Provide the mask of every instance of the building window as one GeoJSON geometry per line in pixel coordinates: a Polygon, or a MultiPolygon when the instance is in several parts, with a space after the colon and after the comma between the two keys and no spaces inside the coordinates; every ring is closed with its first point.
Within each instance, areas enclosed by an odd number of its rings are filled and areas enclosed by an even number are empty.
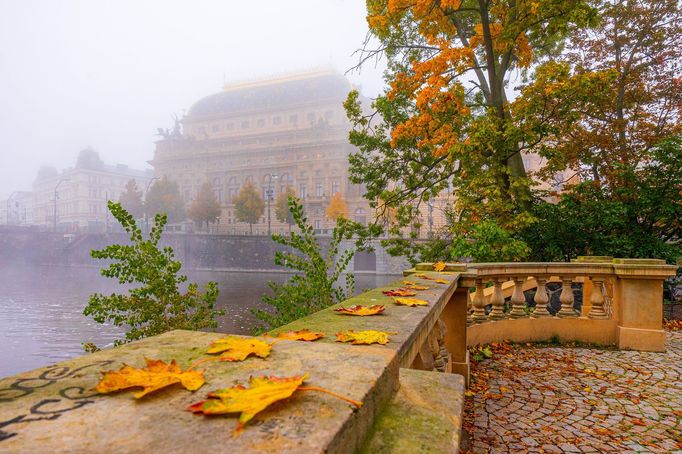
{"type": "Polygon", "coordinates": [[[314,223],[314,229],[319,230],[321,229],[321,224],[320,220],[315,220],[314,223]]]}
{"type": "Polygon", "coordinates": [[[307,187],[306,183],[301,183],[300,186],[299,197],[302,199],[306,198],[307,194],[307,187]]]}
{"type": "Polygon", "coordinates": [[[335,181],[333,183],[332,181],[331,195],[333,196],[337,193],[339,192],[339,182],[335,181]]]}
{"type": "Polygon", "coordinates": [[[263,119],[258,119],[257,122],[257,127],[261,128],[265,126],[265,120],[263,119]]]}
{"type": "Polygon", "coordinates": [[[295,125],[297,125],[298,121],[298,116],[296,115],[291,115],[289,118],[289,123],[295,125]]]}
{"type": "Polygon", "coordinates": [[[218,124],[212,126],[212,132],[218,132],[220,128],[218,124]]]}
{"type": "Polygon", "coordinates": [[[233,130],[234,128],[234,124],[232,123],[227,123],[225,129],[229,131],[233,130]]]}
{"type": "Polygon", "coordinates": [[[241,124],[241,128],[244,129],[248,129],[249,127],[249,122],[247,121],[242,121],[241,124]]]}
{"type": "Polygon", "coordinates": [[[277,125],[281,124],[281,117],[277,116],[275,116],[274,118],[273,116],[272,123],[273,125],[277,125]]]}
{"type": "Polygon", "coordinates": [[[323,187],[322,183],[318,183],[316,184],[315,195],[318,197],[322,197],[323,195],[323,187]]]}

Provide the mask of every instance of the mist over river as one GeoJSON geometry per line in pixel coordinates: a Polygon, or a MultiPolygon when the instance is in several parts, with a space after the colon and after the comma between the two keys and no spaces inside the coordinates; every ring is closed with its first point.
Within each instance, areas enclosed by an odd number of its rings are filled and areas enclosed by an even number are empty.
{"type": "MultiPolygon", "coordinates": [[[[90,294],[95,292],[108,293],[122,290],[115,280],[101,277],[97,268],[40,266],[14,266],[0,263],[0,378],[84,354],[81,346],[82,342],[92,342],[101,347],[109,345],[117,338],[123,337],[123,331],[116,327],[98,324],[81,314],[90,294]]],[[[283,282],[288,276],[282,273],[240,272],[188,272],[189,280],[202,283],[212,280],[218,282],[220,293],[217,305],[226,312],[219,320],[218,332],[250,334],[256,320],[250,312],[251,308],[261,305],[260,298],[267,289],[267,281],[283,282]]],[[[397,276],[356,275],[356,293],[396,280],[397,276]]]]}

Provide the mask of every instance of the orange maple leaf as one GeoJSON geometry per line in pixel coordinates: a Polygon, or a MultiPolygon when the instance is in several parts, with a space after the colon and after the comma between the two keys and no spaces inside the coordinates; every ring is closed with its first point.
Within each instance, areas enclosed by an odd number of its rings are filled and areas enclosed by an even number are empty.
{"type": "Polygon", "coordinates": [[[381,314],[385,309],[385,305],[373,305],[368,307],[360,305],[353,305],[355,306],[342,307],[335,309],[335,312],[346,315],[367,316],[381,314]]]}
{"type": "Polygon", "coordinates": [[[433,268],[434,270],[439,272],[445,270],[446,266],[446,263],[441,261],[440,261],[433,264],[433,268]]]}
{"type": "Polygon", "coordinates": [[[239,421],[234,433],[235,437],[243,430],[245,425],[257,414],[273,403],[290,397],[296,391],[321,391],[351,403],[359,408],[363,404],[318,387],[302,387],[303,382],[308,378],[308,373],[289,377],[265,376],[250,377],[248,387],[238,384],[230,388],[219,389],[208,394],[208,399],[189,406],[187,410],[196,414],[213,415],[236,413],[240,413],[239,421]]]}
{"type": "Polygon", "coordinates": [[[383,345],[387,344],[390,340],[388,336],[391,333],[369,330],[356,332],[352,330],[343,331],[336,334],[337,340],[339,342],[350,342],[353,344],[369,344],[378,343],[383,345]]]}
{"type": "Polygon", "coordinates": [[[168,364],[161,360],[156,360],[145,358],[146,367],[138,369],[128,365],[124,365],[117,371],[106,371],[95,389],[98,393],[108,393],[135,387],[140,387],[144,389],[133,394],[135,398],[140,398],[150,393],[176,383],[181,383],[187,390],[194,391],[200,388],[205,382],[202,371],[190,370],[183,372],[174,359],[168,364]]]}
{"type": "Polygon", "coordinates": [[[383,291],[382,293],[387,296],[396,296],[400,297],[415,296],[416,292],[409,289],[399,288],[398,289],[392,290],[383,291]]]}
{"type": "Polygon", "coordinates": [[[277,338],[282,339],[292,340],[309,341],[314,341],[318,339],[322,338],[326,335],[322,332],[314,332],[307,329],[301,329],[303,330],[284,332],[286,333],[279,333],[277,338]]]}
{"type": "Polygon", "coordinates": [[[221,361],[227,361],[229,362],[245,360],[249,355],[253,354],[259,357],[264,358],[270,354],[271,349],[271,345],[261,340],[253,338],[245,338],[233,336],[228,336],[212,341],[207,350],[208,354],[225,353],[218,358],[221,361]]]}

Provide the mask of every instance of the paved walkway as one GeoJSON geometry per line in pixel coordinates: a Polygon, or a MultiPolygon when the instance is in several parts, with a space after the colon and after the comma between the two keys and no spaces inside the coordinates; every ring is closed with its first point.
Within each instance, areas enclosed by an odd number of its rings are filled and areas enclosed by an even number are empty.
{"type": "Polygon", "coordinates": [[[472,376],[472,387],[465,404],[465,449],[472,453],[537,452],[551,453],[654,452],[682,452],[682,331],[668,332],[667,353],[661,353],[603,350],[583,348],[560,348],[493,344],[493,357],[474,364],[472,376]]]}

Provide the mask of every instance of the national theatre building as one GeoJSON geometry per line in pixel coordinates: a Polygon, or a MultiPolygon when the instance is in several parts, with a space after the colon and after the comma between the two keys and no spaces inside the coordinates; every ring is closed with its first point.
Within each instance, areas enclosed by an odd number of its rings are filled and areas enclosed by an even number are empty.
{"type": "MultiPolygon", "coordinates": [[[[166,176],[177,183],[186,202],[190,202],[206,180],[210,181],[223,209],[217,230],[222,233],[248,232],[248,224],[236,222],[232,201],[246,181],[251,181],[267,201],[267,187],[273,188],[271,207],[272,231],[284,231],[288,226],[276,220],[273,201],[290,185],[304,203],[309,222],[318,230],[333,228],[334,221],[327,219],[325,213],[331,197],[339,191],[347,202],[349,218],[361,222],[371,222],[370,208],[362,196],[364,187],[349,183],[348,156],[355,149],[348,141],[349,124],[342,105],[352,87],[344,77],[331,71],[322,71],[225,86],[223,91],[208,96],[195,102],[171,132],[160,130],[162,139],[157,142],[152,164],[157,177],[166,176]]],[[[259,224],[254,226],[254,232],[264,233],[267,228],[267,208],[259,224]]]]}

